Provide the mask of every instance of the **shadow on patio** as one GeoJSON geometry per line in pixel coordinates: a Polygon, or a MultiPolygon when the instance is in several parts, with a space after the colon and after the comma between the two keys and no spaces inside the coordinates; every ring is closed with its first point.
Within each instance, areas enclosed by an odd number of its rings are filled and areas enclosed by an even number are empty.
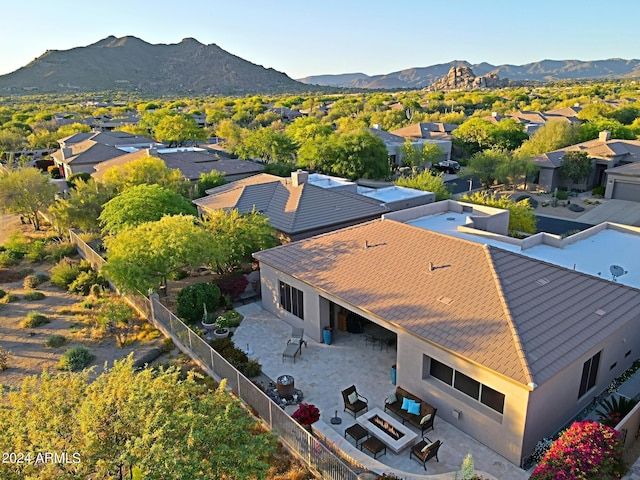
{"type": "MultiPolygon", "coordinates": [[[[409,447],[396,454],[388,449],[386,455],[378,456],[377,460],[355,448],[353,440],[344,438],[344,430],[355,423],[354,415],[343,411],[343,400],[340,392],[351,385],[356,385],[359,394],[364,395],[368,400],[369,408],[384,408],[384,400],[395,387],[391,382],[390,368],[396,363],[396,347],[385,349],[365,343],[364,335],[335,330],[331,346],[306,338],[307,344],[293,362],[291,358],[283,359],[282,353],[291,334],[291,326],[261,308],[261,304],[257,302],[236,308],[246,317],[232,338],[237,347],[251,351],[250,358],[258,360],[262,365],[264,374],[274,380],[284,374],[294,376],[295,388],[303,392],[303,402],[315,404],[321,411],[321,420],[312,426],[315,430],[342,449],[355,460],[375,472],[393,472],[405,478],[424,478],[425,472],[421,463],[409,458],[409,447]],[[329,422],[336,413],[343,421],[337,425],[333,425],[329,422]]],[[[466,454],[471,452],[474,458],[476,470],[485,472],[499,479],[527,479],[529,475],[485,446],[443,420],[440,416],[436,416],[433,430],[425,434],[432,440],[441,440],[443,444],[438,453],[439,462],[432,458],[427,464],[427,475],[442,474],[458,471],[466,454]]],[[[297,407],[293,405],[284,409],[291,415],[297,407]]]]}

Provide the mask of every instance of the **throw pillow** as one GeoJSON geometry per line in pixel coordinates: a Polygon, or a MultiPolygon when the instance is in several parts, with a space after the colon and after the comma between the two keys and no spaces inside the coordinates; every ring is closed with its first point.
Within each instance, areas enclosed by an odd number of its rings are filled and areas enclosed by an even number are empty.
{"type": "Polygon", "coordinates": [[[425,453],[433,446],[435,442],[434,442],[427,444],[421,451],[421,453],[425,453]]]}
{"type": "Polygon", "coordinates": [[[416,415],[418,415],[420,414],[420,410],[421,404],[418,402],[413,401],[409,406],[408,411],[408,413],[416,415]]]}
{"type": "Polygon", "coordinates": [[[432,415],[431,414],[427,414],[421,419],[420,424],[422,425],[426,423],[430,420],[432,415]]]}
{"type": "Polygon", "coordinates": [[[357,401],[358,397],[356,392],[352,392],[352,393],[348,395],[348,400],[350,404],[353,404],[357,401]]]}
{"type": "Polygon", "coordinates": [[[387,398],[387,402],[388,404],[392,404],[396,402],[397,400],[396,392],[394,391],[390,393],[387,398]]]}
{"type": "Polygon", "coordinates": [[[408,410],[409,406],[412,401],[409,398],[405,397],[404,396],[401,408],[403,410],[408,410]]]}

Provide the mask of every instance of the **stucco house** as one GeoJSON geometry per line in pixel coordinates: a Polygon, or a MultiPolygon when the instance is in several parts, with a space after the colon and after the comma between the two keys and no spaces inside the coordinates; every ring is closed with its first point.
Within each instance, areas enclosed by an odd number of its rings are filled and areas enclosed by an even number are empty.
{"type": "Polygon", "coordinates": [[[593,167],[591,175],[583,184],[574,185],[578,188],[585,190],[601,185],[605,185],[607,181],[606,176],[607,170],[622,165],[640,161],[640,140],[632,140],[612,139],[609,131],[602,131],[597,139],[570,146],[536,156],[533,160],[539,168],[539,174],[537,183],[542,190],[551,191],[560,186],[572,187],[571,183],[559,177],[559,169],[565,152],[572,151],[578,151],[587,153],[589,157],[593,159],[593,167]]]}
{"type": "Polygon", "coordinates": [[[403,147],[408,139],[412,147],[418,151],[422,151],[425,144],[429,143],[437,145],[442,150],[442,157],[438,160],[450,160],[452,144],[451,140],[439,139],[432,139],[405,137],[391,133],[381,129],[379,125],[374,125],[374,127],[365,129],[382,140],[388,152],[390,164],[402,166],[404,161],[403,154],[403,147]]]}
{"type": "Polygon", "coordinates": [[[635,162],[608,169],[605,172],[607,176],[605,193],[604,197],[607,199],[614,199],[640,202],[640,162],[635,162]]]}
{"type": "MultiPolygon", "coordinates": [[[[505,230],[509,212],[447,201],[387,214],[376,220],[253,254],[260,263],[263,307],[293,326],[303,327],[308,338],[321,341],[323,327],[338,327],[340,315],[350,314],[381,326],[397,336],[397,384],[438,408],[438,415],[519,466],[531,454],[537,441],[557,431],[640,356],[640,284],[633,286],[585,272],[526,254],[538,244],[543,258],[552,247],[570,261],[572,253],[552,246],[569,246],[585,239],[580,249],[588,248],[594,236],[605,234],[630,235],[640,245],[640,229],[611,225],[579,234],[577,239],[562,239],[544,233],[527,240],[506,239],[502,248],[493,241],[505,230]],[[427,218],[455,231],[455,235],[431,231],[421,223],[427,218]],[[470,233],[479,238],[470,242],[470,233]]],[[[624,276],[629,282],[639,282],[638,272],[624,276]]],[[[640,266],[636,260],[629,270],[640,266]]]]}

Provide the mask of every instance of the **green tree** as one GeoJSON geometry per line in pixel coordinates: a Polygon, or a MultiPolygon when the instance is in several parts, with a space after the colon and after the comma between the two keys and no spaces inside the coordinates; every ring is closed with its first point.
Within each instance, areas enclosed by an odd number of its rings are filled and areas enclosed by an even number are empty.
{"type": "Polygon", "coordinates": [[[168,274],[185,269],[191,269],[211,263],[224,263],[225,252],[221,246],[212,242],[210,233],[200,225],[195,217],[186,215],[177,215],[173,216],[165,216],[158,221],[144,223],[132,229],[124,230],[118,234],[104,240],[108,250],[108,261],[102,269],[120,290],[145,293],[150,289],[156,290],[160,284],[165,285],[168,274]]]}
{"type": "Polygon", "coordinates": [[[199,178],[195,185],[194,190],[194,197],[198,198],[202,197],[206,195],[206,190],[222,185],[226,183],[225,176],[223,173],[216,170],[212,170],[207,173],[201,173],[199,178]]]}
{"type": "Polygon", "coordinates": [[[576,151],[566,151],[562,158],[562,162],[559,168],[559,173],[562,178],[570,181],[573,183],[579,183],[588,179],[592,171],[593,166],[593,162],[586,152],[576,151]]]}
{"type": "Polygon", "coordinates": [[[21,150],[26,144],[24,132],[20,131],[16,129],[6,129],[2,128],[4,129],[0,129],[0,152],[11,152],[21,150]]]}
{"type": "Polygon", "coordinates": [[[211,236],[210,242],[214,245],[215,250],[225,251],[225,255],[217,257],[212,265],[215,270],[220,273],[231,271],[242,263],[251,261],[251,254],[280,244],[275,230],[270,226],[266,217],[259,213],[254,211],[242,214],[234,209],[229,211],[217,210],[206,215],[203,222],[204,226],[211,236]]]}
{"type": "Polygon", "coordinates": [[[133,358],[129,357],[106,369],[92,382],[88,372],[51,375],[45,372],[39,377],[28,377],[18,389],[7,394],[4,408],[0,409],[0,443],[4,452],[68,452],[70,462],[32,462],[19,465],[6,463],[0,465],[0,476],[7,480],[21,480],[25,478],[65,480],[91,478],[132,479],[136,470],[142,479],[181,478],[199,480],[214,478],[266,478],[270,459],[275,450],[275,438],[259,426],[238,401],[224,391],[225,381],[213,391],[200,383],[198,375],[190,372],[184,380],[176,367],[165,370],[145,369],[137,373],[133,367],[133,358]],[[80,457],[71,457],[77,451],[80,457]]]}
{"type": "Polygon", "coordinates": [[[70,228],[76,228],[86,232],[95,232],[99,231],[99,223],[98,219],[102,211],[102,206],[113,197],[113,192],[106,186],[92,179],[86,181],[79,179],[74,182],[74,187],[70,189],[68,198],[60,198],[48,208],[54,223],[59,230],[67,230],[70,228]]]}
{"type": "Polygon", "coordinates": [[[640,107],[633,105],[625,105],[618,108],[613,112],[609,116],[613,119],[619,122],[624,125],[631,125],[640,115],[640,107]]]}
{"type": "Polygon", "coordinates": [[[308,141],[314,141],[320,137],[328,137],[333,131],[332,125],[321,123],[316,117],[300,117],[295,120],[285,128],[285,133],[289,136],[296,142],[301,145],[308,141]]]}
{"type": "Polygon", "coordinates": [[[56,185],[50,182],[49,177],[34,168],[26,167],[12,170],[0,171],[0,210],[20,215],[28,219],[36,231],[40,229],[40,211],[45,211],[54,201],[54,196],[58,189],[56,185]]]}
{"type": "Polygon", "coordinates": [[[422,164],[421,152],[419,146],[414,146],[413,142],[410,139],[406,139],[404,143],[400,149],[402,160],[402,165],[409,167],[420,167],[422,164]]]}
{"type": "Polygon", "coordinates": [[[585,122],[580,126],[580,140],[583,142],[598,138],[601,131],[609,131],[611,138],[632,140],[637,139],[631,128],[621,124],[621,123],[613,119],[597,118],[591,121],[585,122]]]}
{"type": "Polygon", "coordinates": [[[389,168],[388,153],[386,147],[381,139],[365,130],[361,130],[356,132],[347,134],[343,134],[337,137],[337,156],[331,167],[333,172],[338,175],[353,179],[363,178],[376,179],[380,179],[388,177],[389,173],[389,168]]]}
{"type": "Polygon", "coordinates": [[[88,125],[79,123],[72,123],[74,124],[64,125],[58,128],[56,135],[59,138],[65,138],[73,135],[77,133],[86,133],[91,131],[91,129],[88,125]]]}
{"type": "Polygon", "coordinates": [[[489,148],[493,145],[492,140],[496,133],[497,127],[491,121],[478,117],[473,117],[462,123],[453,133],[454,137],[464,143],[468,149],[469,154],[473,154],[485,149],[489,148]]]}
{"type": "Polygon", "coordinates": [[[142,184],[127,189],[104,204],[102,211],[98,218],[100,223],[103,235],[115,235],[123,230],[132,228],[146,222],[151,222],[159,220],[166,215],[196,215],[196,210],[192,203],[178,193],[155,184],[151,185],[142,184]]]}
{"type": "Polygon", "coordinates": [[[240,145],[236,146],[235,153],[244,159],[254,158],[261,159],[267,162],[282,162],[291,161],[296,148],[291,139],[286,135],[279,133],[268,127],[263,127],[256,130],[249,131],[243,139],[240,145]]]}
{"type": "Polygon", "coordinates": [[[463,176],[468,177],[478,177],[484,188],[490,188],[496,181],[499,177],[498,172],[500,164],[508,160],[509,155],[506,151],[496,150],[485,150],[474,154],[469,161],[468,166],[464,171],[463,176]]]}
{"type": "Polygon", "coordinates": [[[425,169],[424,171],[415,175],[408,177],[400,177],[394,182],[396,186],[411,188],[435,193],[436,197],[436,201],[444,200],[450,198],[451,194],[444,183],[444,174],[442,173],[435,174],[425,169]]]}
{"type": "Polygon", "coordinates": [[[313,140],[305,141],[300,147],[297,154],[298,166],[311,170],[329,173],[333,173],[333,166],[336,159],[340,155],[337,134],[332,134],[328,136],[319,136],[313,140]]]}
{"type": "Polygon", "coordinates": [[[600,102],[595,103],[591,103],[583,107],[577,115],[580,120],[587,121],[591,121],[595,120],[599,118],[609,117],[614,112],[614,108],[607,104],[600,102]]]}
{"type": "Polygon", "coordinates": [[[537,172],[538,168],[531,158],[512,155],[508,152],[504,152],[506,153],[504,160],[497,165],[496,170],[497,178],[507,186],[511,185],[515,189],[523,182],[526,189],[527,179],[537,172]]]}
{"type": "Polygon", "coordinates": [[[490,193],[485,191],[471,193],[470,195],[466,193],[460,200],[467,203],[479,204],[502,209],[509,210],[509,231],[513,232],[536,233],[536,218],[533,208],[527,199],[516,202],[512,200],[506,195],[498,196],[494,193],[490,193]]]}
{"type": "Polygon", "coordinates": [[[421,159],[422,165],[434,164],[438,162],[442,159],[445,152],[441,147],[434,143],[429,142],[425,142],[422,149],[421,154],[421,159]]]}
{"type": "Polygon", "coordinates": [[[181,193],[186,193],[190,188],[190,182],[184,179],[180,170],[168,168],[162,159],[148,156],[139,158],[130,162],[123,166],[115,166],[105,170],[101,181],[109,188],[116,192],[121,192],[130,187],[143,184],[157,184],[165,188],[181,193]]]}
{"type": "Polygon", "coordinates": [[[529,140],[525,141],[517,151],[518,156],[533,156],[553,151],[565,147],[579,143],[580,139],[580,126],[575,126],[565,121],[551,120],[534,132],[529,140]]]}
{"type": "Polygon", "coordinates": [[[524,125],[510,118],[506,118],[501,120],[498,124],[491,142],[491,147],[499,149],[514,150],[520,147],[524,141],[528,139],[528,136],[524,130],[524,125]]]}
{"type": "Polygon", "coordinates": [[[182,114],[178,115],[168,115],[163,117],[156,125],[154,131],[156,137],[160,142],[167,143],[169,147],[176,146],[181,146],[188,142],[192,142],[196,143],[206,140],[206,134],[203,129],[199,128],[193,117],[187,114],[182,114]]]}
{"type": "Polygon", "coordinates": [[[242,140],[242,135],[243,129],[231,119],[223,119],[214,128],[216,136],[221,137],[223,140],[225,145],[229,151],[233,153],[242,140]]]}

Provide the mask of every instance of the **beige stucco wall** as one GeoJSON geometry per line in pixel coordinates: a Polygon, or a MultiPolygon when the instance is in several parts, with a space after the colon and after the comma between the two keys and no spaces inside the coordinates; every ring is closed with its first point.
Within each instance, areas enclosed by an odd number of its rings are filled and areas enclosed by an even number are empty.
{"type": "MultiPolygon", "coordinates": [[[[614,332],[605,340],[595,345],[584,355],[557,373],[553,378],[536,388],[530,396],[523,448],[524,455],[530,454],[539,438],[551,435],[568,422],[609,385],[611,381],[627,369],[640,355],[640,312],[626,326],[614,332]],[[579,389],[584,362],[593,357],[598,351],[602,351],[595,387],[590,390],[582,398],[578,399],[579,389]],[[630,351],[629,355],[624,357],[630,351]]],[[[602,321],[606,324],[606,314],[602,321]]]]}
{"type": "Polygon", "coordinates": [[[397,384],[424,399],[438,409],[435,425],[437,431],[438,416],[473,437],[517,465],[520,465],[522,439],[529,392],[526,386],[518,384],[427,342],[407,332],[398,334],[397,384]],[[425,355],[444,363],[505,395],[504,411],[502,415],[450,386],[428,375],[429,367],[425,359],[425,355]],[[459,418],[454,417],[454,410],[460,412],[459,418]]]}

